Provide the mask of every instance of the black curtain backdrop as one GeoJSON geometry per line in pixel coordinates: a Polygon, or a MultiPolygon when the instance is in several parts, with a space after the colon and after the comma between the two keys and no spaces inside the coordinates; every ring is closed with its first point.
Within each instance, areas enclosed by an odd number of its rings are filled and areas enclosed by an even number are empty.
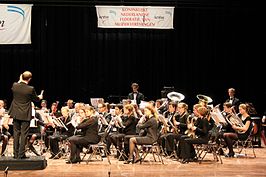
{"type": "Polygon", "coordinates": [[[0,99],[6,99],[10,105],[12,97],[11,87],[13,82],[18,80],[20,74],[25,70],[30,70],[33,74],[33,79],[31,83],[39,94],[41,89],[45,90],[45,99],[50,103],[57,100],[63,104],[69,97],[76,102],[81,101],[88,103],[91,97],[102,97],[111,102],[115,96],[126,96],[131,90],[130,86],[133,81],[139,83],[141,92],[146,96],[146,100],[154,100],[161,97],[161,91],[164,86],[174,86],[176,91],[185,95],[185,100],[191,108],[197,101],[196,94],[202,94],[212,97],[214,105],[224,102],[227,97],[227,89],[232,86],[236,89],[238,97],[244,102],[252,102],[260,114],[265,110],[264,102],[266,92],[263,86],[264,74],[262,66],[263,58],[260,54],[260,22],[257,8],[245,6],[239,4],[219,6],[192,6],[180,7],[176,4],[174,16],[174,29],[169,30],[151,29],[107,29],[97,28],[96,8],[92,6],[59,6],[46,4],[33,6],[32,17],[32,45],[0,45],[0,53],[1,63],[0,67],[1,81],[0,99]]]}

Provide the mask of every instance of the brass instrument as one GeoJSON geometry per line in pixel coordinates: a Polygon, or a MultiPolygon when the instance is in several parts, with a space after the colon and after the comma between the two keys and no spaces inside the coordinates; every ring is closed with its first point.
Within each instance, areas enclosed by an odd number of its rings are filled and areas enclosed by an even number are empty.
{"type": "Polygon", "coordinates": [[[162,105],[158,108],[156,109],[159,111],[163,112],[163,111],[167,110],[169,102],[169,100],[176,102],[178,102],[182,101],[185,97],[183,94],[176,92],[170,92],[167,94],[167,98],[162,98],[163,101],[162,105]]]}
{"type": "Polygon", "coordinates": [[[183,94],[176,92],[169,92],[167,95],[167,96],[170,100],[175,102],[179,102],[183,100],[184,100],[185,96],[183,94]]]}
{"type": "MultiPolygon", "coordinates": [[[[244,127],[243,121],[242,120],[237,114],[233,112],[226,116],[226,119],[231,126],[234,126],[232,125],[239,127],[244,127]]],[[[237,133],[242,134],[246,132],[242,130],[241,130],[237,130],[236,129],[237,133]]]]}
{"type": "Polygon", "coordinates": [[[159,114],[158,117],[159,121],[163,123],[161,124],[163,124],[161,129],[160,132],[162,134],[166,134],[168,132],[169,128],[169,126],[167,122],[165,117],[163,115],[159,114]]]}
{"type": "Polygon", "coordinates": [[[168,120],[168,121],[170,125],[173,129],[173,133],[178,134],[179,133],[179,129],[172,123],[172,118],[174,120],[176,114],[172,115],[168,120]]]}
{"type": "Polygon", "coordinates": [[[195,130],[193,130],[193,128],[196,122],[197,118],[196,115],[195,117],[193,113],[192,115],[190,115],[187,119],[187,131],[186,129],[185,134],[191,138],[197,138],[196,133],[195,135],[195,130]]]}
{"type": "Polygon", "coordinates": [[[213,102],[211,101],[213,101],[211,97],[205,95],[199,94],[196,96],[198,98],[199,102],[203,102],[208,104],[211,103],[213,102]]]}
{"type": "Polygon", "coordinates": [[[214,121],[216,125],[223,125],[223,126],[227,125],[227,123],[225,119],[225,117],[222,113],[222,112],[219,108],[219,104],[217,105],[212,109],[210,113],[211,117],[214,121]]]}

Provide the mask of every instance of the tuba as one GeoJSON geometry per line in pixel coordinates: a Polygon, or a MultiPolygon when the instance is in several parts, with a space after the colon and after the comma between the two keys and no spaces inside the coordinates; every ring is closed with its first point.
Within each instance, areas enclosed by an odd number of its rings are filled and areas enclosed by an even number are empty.
{"type": "Polygon", "coordinates": [[[212,103],[212,101],[213,101],[211,97],[205,95],[199,94],[196,96],[198,98],[199,102],[203,102],[207,104],[212,103]]]}
{"type": "Polygon", "coordinates": [[[183,94],[176,92],[169,92],[167,95],[168,99],[170,99],[170,100],[175,102],[179,102],[183,100],[184,100],[185,96],[183,94]]]}

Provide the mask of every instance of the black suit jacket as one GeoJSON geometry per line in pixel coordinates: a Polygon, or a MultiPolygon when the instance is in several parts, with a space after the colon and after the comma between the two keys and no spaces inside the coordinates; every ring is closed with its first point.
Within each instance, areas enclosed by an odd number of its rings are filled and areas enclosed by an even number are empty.
{"type": "MultiPolygon", "coordinates": [[[[136,101],[138,105],[140,104],[141,100],[144,100],[145,99],[143,94],[139,92],[137,92],[136,101]]],[[[129,93],[128,98],[128,99],[133,100],[134,100],[134,94],[133,92],[129,93]]]]}
{"type": "Polygon", "coordinates": [[[33,86],[30,86],[24,83],[17,83],[15,82],[12,87],[13,96],[13,100],[9,109],[9,115],[14,119],[28,121],[30,121],[32,117],[32,107],[31,102],[35,101],[39,101],[38,95],[37,95],[33,86]]]}
{"type": "Polygon", "coordinates": [[[89,142],[87,143],[93,143],[95,144],[99,142],[100,140],[100,136],[98,134],[98,121],[97,117],[94,117],[94,116],[89,119],[85,119],[75,128],[77,129],[81,129],[82,136],[89,142]]]}

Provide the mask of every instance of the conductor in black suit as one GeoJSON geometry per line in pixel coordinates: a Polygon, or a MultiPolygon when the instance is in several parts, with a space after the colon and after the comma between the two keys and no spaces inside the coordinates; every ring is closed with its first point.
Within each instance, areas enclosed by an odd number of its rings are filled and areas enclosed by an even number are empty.
{"type": "Polygon", "coordinates": [[[135,100],[138,105],[140,104],[141,100],[144,100],[145,99],[144,95],[140,92],[138,91],[139,87],[140,86],[136,83],[132,83],[131,88],[132,88],[132,92],[128,94],[128,99],[133,100],[135,100]]]}
{"type": "Polygon", "coordinates": [[[13,95],[13,100],[10,107],[9,111],[9,115],[13,118],[13,135],[14,139],[13,148],[14,158],[19,159],[27,158],[25,154],[25,146],[27,142],[27,138],[29,131],[30,125],[30,121],[32,118],[32,107],[31,102],[36,101],[38,101],[43,98],[43,94],[37,95],[33,86],[28,85],[30,81],[32,78],[32,73],[29,71],[25,71],[24,73],[20,75],[20,80],[17,82],[13,83],[12,89],[13,95]]]}

